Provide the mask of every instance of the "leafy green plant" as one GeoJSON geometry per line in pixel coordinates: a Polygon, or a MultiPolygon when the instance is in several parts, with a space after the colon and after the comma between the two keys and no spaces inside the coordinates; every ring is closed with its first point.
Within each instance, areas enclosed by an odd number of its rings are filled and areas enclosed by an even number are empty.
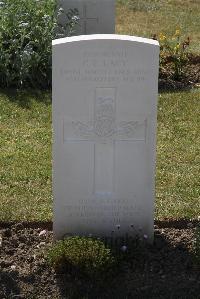
{"type": "Polygon", "coordinates": [[[47,257],[48,261],[56,270],[60,270],[71,273],[75,273],[76,275],[80,274],[84,275],[88,277],[95,277],[100,274],[102,276],[107,273],[108,270],[111,269],[114,264],[114,259],[111,253],[110,249],[107,249],[102,241],[93,238],[85,237],[73,236],[75,237],[68,237],[63,240],[57,241],[49,251],[47,257]]]}
{"type": "MultiPolygon", "coordinates": [[[[56,0],[2,0],[0,4],[0,87],[19,87],[23,86],[42,87],[49,87],[51,84],[51,45],[52,39],[63,36],[57,36],[56,27],[57,29],[56,0]]],[[[65,28],[65,34],[69,36],[72,32],[73,24],[77,22],[73,17],[73,13],[68,13],[67,16],[65,28]]]]}
{"type": "Polygon", "coordinates": [[[74,32],[75,25],[80,25],[79,22],[80,18],[79,17],[79,13],[78,9],[75,8],[70,10],[66,12],[62,7],[57,7],[56,10],[56,22],[57,24],[54,31],[55,33],[56,38],[62,38],[67,36],[71,36],[74,32]]]}
{"type": "MultiPolygon", "coordinates": [[[[183,76],[184,69],[188,61],[188,48],[190,44],[190,40],[189,36],[185,41],[181,37],[181,33],[179,29],[176,29],[176,31],[174,35],[170,37],[165,35],[161,32],[158,39],[160,43],[160,64],[161,72],[165,69],[166,65],[170,63],[172,67],[172,74],[174,78],[174,79],[178,79],[183,76]]],[[[156,38],[156,36],[153,37],[156,38]]]]}

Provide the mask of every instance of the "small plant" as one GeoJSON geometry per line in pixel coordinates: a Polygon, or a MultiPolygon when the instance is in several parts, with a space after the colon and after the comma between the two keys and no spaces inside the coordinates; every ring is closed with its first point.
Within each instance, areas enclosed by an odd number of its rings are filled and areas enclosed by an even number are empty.
{"type": "Polygon", "coordinates": [[[98,275],[104,276],[112,267],[114,263],[114,259],[111,253],[110,249],[107,249],[102,241],[93,238],[87,237],[83,237],[75,236],[73,237],[68,237],[63,240],[57,241],[49,251],[47,257],[49,262],[56,270],[78,275],[82,275],[86,276],[90,278],[95,277],[98,275]]]}
{"type": "MultiPolygon", "coordinates": [[[[166,36],[162,33],[159,34],[159,38],[158,39],[160,43],[160,65],[161,73],[165,68],[167,63],[171,63],[172,69],[172,74],[175,80],[176,79],[180,79],[183,75],[184,68],[186,65],[188,61],[188,48],[190,44],[190,40],[189,36],[185,41],[181,37],[181,33],[179,29],[176,29],[175,34],[171,37],[166,36]]],[[[157,39],[155,35],[153,39],[157,39]]]]}

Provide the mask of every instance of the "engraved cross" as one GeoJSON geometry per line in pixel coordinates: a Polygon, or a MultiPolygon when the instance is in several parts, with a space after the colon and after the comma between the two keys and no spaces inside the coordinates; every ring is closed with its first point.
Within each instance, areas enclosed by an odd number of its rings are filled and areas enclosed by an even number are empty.
{"type": "Polygon", "coordinates": [[[85,4],[83,7],[83,13],[82,17],[80,17],[81,22],[82,20],[83,26],[82,34],[88,34],[88,32],[87,28],[88,22],[92,22],[91,21],[98,23],[98,18],[94,18],[90,17],[87,16],[87,7],[85,4]]]}
{"type": "Polygon", "coordinates": [[[89,141],[94,143],[94,176],[93,191],[96,197],[104,198],[108,198],[112,196],[114,192],[114,177],[115,155],[116,141],[146,141],[146,119],[142,118],[132,121],[122,121],[117,124],[116,121],[116,88],[96,88],[96,91],[94,107],[94,119],[86,123],[79,121],[72,121],[71,124],[64,124],[64,132],[67,127],[71,127],[71,138],[69,138],[69,134],[64,133],[64,141],[89,141]]]}

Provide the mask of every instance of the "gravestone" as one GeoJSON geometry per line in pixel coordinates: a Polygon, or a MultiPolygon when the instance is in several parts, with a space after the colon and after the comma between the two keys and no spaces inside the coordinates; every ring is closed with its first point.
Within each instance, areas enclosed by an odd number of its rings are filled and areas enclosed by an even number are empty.
{"type": "Polygon", "coordinates": [[[67,234],[75,234],[82,235],[93,234],[98,236],[117,237],[125,234],[133,236],[137,234],[148,236],[151,241],[153,237],[155,160],[157,99],[159,54],[159,46],[157,41],[136,37],[113,35],[88,35],[84,36],[66,38],[53,41],[53,126],[54,130],[53,161],[54,224],[54,233],[56,238],[60,238],[67,234]]]}
{"type": "Polygon", "coordinates": [[[79,13],[79,23],[75,26],[73,35],[101,34],[110,34],[115,32],[115,0],[58,0],[58,7],[63,8],[64,12],[60,14],[58,20],[58,24],[63,25],[66,21],[66,13],[71,9],[77,9],[79,13]]]}

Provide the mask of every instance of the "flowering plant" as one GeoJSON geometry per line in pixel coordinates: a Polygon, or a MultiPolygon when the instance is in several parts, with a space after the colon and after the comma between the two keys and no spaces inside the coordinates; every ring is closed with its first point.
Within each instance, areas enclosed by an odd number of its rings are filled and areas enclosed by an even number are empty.
{"type": "Polygon", "coordinates": [[[157,39],[159,40],[160,44],[160,64],[161,72],[166,65],[166,63],[171,63],[172,67],[173,75],[174,79],[179,79],[183,74],[183,72],[184,68],[188,61],[188,48],[190,44],[190,39],[188,36],[186,40],[181,39],[181,33],[180,29],[177,28],[175,32],[171,37],[166,35],[162,33],[160,33],[158,38],[154,35],[153,39],[157,39]]]}
{"type": "MultiPolygon", "coordinates": [[[[16,87],[27,86],[47,88],[51,86],[51,55],[52,47],[51,45],[52,39],[58,38],[56,30],[57,26],[57,16],[58,12],[56,6],[56,0],[0,0],[0,83],[0,87],[16,87]]],[[[68,29],[68,36],[72,31],[73,24],[78,21],[72,19],[73,13],[67,12],[65,29],[68,29]]]]}

